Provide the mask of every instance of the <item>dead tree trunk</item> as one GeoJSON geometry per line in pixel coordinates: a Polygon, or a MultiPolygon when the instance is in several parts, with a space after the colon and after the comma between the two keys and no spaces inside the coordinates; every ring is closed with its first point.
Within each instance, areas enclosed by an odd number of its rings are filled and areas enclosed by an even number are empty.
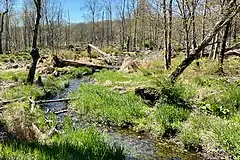
{"type": "Polygon", "coordinates": [[[198,58],[198,56],[203,49],[212,41],[213,37],[221,31],[226,25],[232,21],[232,20],[240,10],[240,6],[238,4],[237,8],[235,4],[236,0],[232,0],[229,4],[229,6],[227,9],[227,13],[223,15],[223,16],[219,22],[217,22],[213,29],[213,31],[209,33],[198,47],[192,51],[194,53],[191,55],[183,61],[182,62],[172,73],[170,76],[171,81],[173,84],[176,80],[183,72],[194,60],[198,58]]]}
{"type": "Polygon", "coordinates": [[[223,69],[224,55],[226,47],[227,40],[229,32],[231,26],[231,22],[228,22],[225,28],[223,38],[222,37],[221,49],[219,55],[219,72],[223,73],[223,69]]]}
{"type": "Polygon", "coordinates": [[[35,27],[33,33],[33,39],[32,48],[30,54],[32,58],[32,62],[28,75],[27,82],[31,84],[33,84],[36,68],[39,57],[40,59],[39,51],[37,47],[38,30],[41,17],[41,0],[34,0],[35,6],[36,4],[37,12],[37,16],[35,24],[35,27]]]}
{"type": "Polygon", "coordinates": [[[219,32],[216,36],[216,42],[217,42],[214,46],[214,51],[212,59],[212,61],[215,61],[216,58],[218,53],[219,45],[220,44],[219,41],[220,37],[220,33],[219,32]]]}
{"type": "Polygon", "coordinates": [[[165,69],[169,69],[168,58],[168,40],[167,42],[168,38],[168,34],[167,23],[166,6],[166,0],[163,0],[163,8],[164,22],[164,50],[165,64],[165,69]]]}
{"type": "Polygon", "coordinates": [[[168,64],[170,67],[171,63],[172,49],[172,0],[170,0],[169,3],[169,24],[168,39],[169,37],[168,42],[168,64]]]}
{"type": "Polygon", "coordinates": [[[0,54],[3,54],[2,43],[2,37],[4,25],[4,18],[7,13],[8,13],[8,8],[5,12],[1,13],[0,14],[1,23],[0,28],[1,26],[0,31],[0,54]]]}
{"type": "Polygon", "coordinates": [[[114,70],[115,69],[119,69],[119,67],[117,66],[107,66],[101,65],[85,62],[79,62],[68,60],[63,60],[59,58],[56,56],[54,56],[53,59],[54,64],[53,65],[54,67],[58,67],[60,68],[69,66],[74,67],[87,67],[95,69],[110,69],[114,70]]]}
{"type": "MultiPolygon", "coordinates": [[[[9,33],[10,35],[9,30],[10,29],[9,22],[9,18],[10,20],[9,15],[7,12],[5,20],[5,31],[6,29],[5,36],[5,50],[8,54],[9,52],[9,40],[10,38],[9,33]]],[[[9,8],[8,0],[6,0],[6,9],[8,12],[9,8]]]]}
{"type": "MultiPolygon", "coordinates": [[[[206,24],[205,23],[206,19],[207,9],[208,0],[205,0],[204,9],[203,13],[202,26],[202,40],[204,40],[205,36],[206,29],[205,26],[206,24]]],[[[212,47],[210,54],[209,53],[209,58],[210,58],[212,54],[212,49],[213,49],[212,47]]],[[[204,49],[203,49],[201,57],[204,55],[204,49]]],[[[213,42],[214,44],[215,39],[214,37],[213,42]]]]}

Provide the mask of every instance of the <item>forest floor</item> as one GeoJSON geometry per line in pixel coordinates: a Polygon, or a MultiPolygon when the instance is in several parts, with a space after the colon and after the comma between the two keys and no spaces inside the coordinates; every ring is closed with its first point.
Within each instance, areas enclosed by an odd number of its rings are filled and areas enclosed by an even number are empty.
{"type": "MultiPolygon", "coordinates": [[[[173,59],[170,71],[165,71],[162,56],[149,57],[147,63],[143,63],[138,70],[127,73],[105,70],[91,74],[92,83],[81,83],[77,89],[67,96],[71,98],[78,98],[70,101],[69,110],[79,121],[88,121],[97,125],[120,128],[130,130],[136,133],[162,139],[173,142],[181,148],[190,152],[198,152],[203,159],[240,159],[240,115],[239,111],[240,103],[240,58],[234,57],[225,60],[224,69],[225,74],[219,74],[217,62],[204,58],[200,59],[200,67],[194,63],[181,75],[174,86],[170,84],[167,77],[185,57],[181,54],[173,59]],[[143,96],[141,91],[147,88],[143,96]]],[[[44,87],[36,83],[32,86],[25,84],[28,68],[31,61],[30,56],[26,53],[6,55],[0,55],[0,101],[4,101],[25,98],[23,100],[8,104],[0,107],[1,121],[1,131],[5,133],[0,144],[0,157],[4,159],[14,158],[19,159],[80,159],[111,159],[123,159],[125,155],[124,149],[117,145],[110,146],[104,137],[95,128],[83,129],[75,129],[71,127],[72,122],[67,118],[63,121],[61,133],[49,138],[49,131],[57,125],[55,114],[48,113],[46,122],[46,113],[38,106],[32,110],[29,104],[28,97],[37,100],[44,97],[50,97],[67,87],[70,79],[80,78],[92,71],[87,68],[73,68],[69,67],[58,69],[52,67],[51,57],[47,51],[42,51],[43,60],[39,63],[36,76],[41,75],[43,79],[44,87]]],[[[62,51],[58,56],[64,59],[78,60],[84,55],[83,60],[89,60],[85,53],[77,55],[70,51],[62,51]]]]}

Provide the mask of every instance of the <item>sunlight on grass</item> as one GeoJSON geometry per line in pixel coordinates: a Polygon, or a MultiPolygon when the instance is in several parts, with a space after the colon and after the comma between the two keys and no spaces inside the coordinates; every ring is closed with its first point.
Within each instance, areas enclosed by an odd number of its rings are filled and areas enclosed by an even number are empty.
{"type": "Polygon", "coordinates": [[[109,120],[114,122],[118,124],[120,124],[124,122],[129,122],[133,121],[133,120],[144,116],[144,108],[146,107],[140,99],[132,93],[121,94],[113,91],[105,87],[94,85],[80,85],[78,90],[70,96],[73,97],[80,97],[72,102],[72,107],[81,115],[89,116],[89,119],[98,119],[109,120]]]}

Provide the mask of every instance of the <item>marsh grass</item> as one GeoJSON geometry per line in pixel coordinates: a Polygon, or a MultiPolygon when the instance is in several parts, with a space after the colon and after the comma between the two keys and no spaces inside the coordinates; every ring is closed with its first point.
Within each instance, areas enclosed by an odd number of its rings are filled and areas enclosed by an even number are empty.
{"type": "Polygon", "coordinates": [[[56,160],[60,159],[67,160],[71,159],[74,160],[80,159],[78,160],[100,160],[98,159],[107,160],[123,160],[125,156],[121,147],[115,146],[109,146],[105,141],[102,135],[96,131],[92,129],[82,130],[71,131],[67,133],[62,135],[58,135],[52,138],[46,143],[35,142],[21,141],[12,141],[4,143],[5,144],[0,144],[0,158],[5,159],[36,159],[45,160],[50,159],[56,160]]]}
{"type": "Polygon", "coordinates": [[[239,114],[233,118],[228,120],[225,120],[219,117],[207,115],[208,114],[194,114],[196,115],[191,115],[190,117],[184,125],[180,134],[179,135],[180,140],[184,143],[186,147],[193,147],[191,146],[197,147],[200,145],[205,149],[209,151],[217,154],[218,148],[222,148],[224,151],[228,153],[234,157],[234,159],[239,159],[240,157],[239,152],[240,154],[240,140],[239,133],[240,127],[239,118],[239,114]]]}
{"type": "Polygon", "coordinates": [[[23,53],[16,53],[18,54],[13,53],[9,54],[4,54],[0,55],[0,62],[4,62],[5,63],[10,62],[14,62],[19,61],[17,62],[30,61],[31,59],[31,58],[29,54],[30,53],[21,52],[23,53]]]}
{"type": "Polygon", "coordinates": [[[97,120],[99,119],[105,121],[112,121],[117,124],[120,125],[125,122],[131,122],[134,120],[142,117],[145,116],[144,111],[146,107],[146,105],[136,96],[132,93],[120,94],[122,93],[115,92],[106,87],[94,85],[84,85],[84,84],[79,86],[79,88],[76,92],[71,95],[71,97],[79,97],[79,98],[71,102],[72,107],[74,107],[79,115],[83,115],[89,117],[89,119],[97,120]]]}
{"type": "Polygon", "coordinates": [[[95,73],[94,73],[92,77],[96,80],[98,84],[111,87],[117,87],[115,86],[123,87],[128,90],[133,90],[137,87],[142,86],[150,86],[155,85],[151,82],[153,81],[152,77],[148,76],[147,77],[145,76],[140,72],[125,74],[127,73],[109,71],[105,70],[102,70],[102,71],[95,73]]]}
{"type": "Polygon", "coordinates": [[[155,115],[156,121],[161,124],[164,128],[165,135],[170,134],[174,134],[168,136],[176,136],[174,135],[178,133],[176,133],[177,132],[179,132],[181,127],[182,123],[183,122],[187,120],[190,114],[190,111],[186,109],[180,108],[179,108],[175,106],[165,104],[158,104],[157,107],[157,109],[154,115],[155,115]],[[169,133],[167,132],[176,132],[172,133],[169,133]]]}
{"type": "Polygon", "coordinates": [[[6,100],[8,100],[20,98],[26,98],[31,97],[35,99],[46,95],[46,92],[52,94],[54,94],[60,90],[66,88],[68,85],[68,78],[67,76],[63,76],[58,78],[55,78],[51,76],[48,76],[47,78],[43,80],[44,86],[44,88],[34,84],[33,85],[23,84],[23,83],[8,89],[4,90],[1,92],[0,93],[0,97],[6,100]]]}
{"type": "Polygon", "coordinates": [[[7,81],[23,82],[24,82],[27,76],[27,73],[24,71],[1,71],[0,74],[0,80],[7,81]]]}

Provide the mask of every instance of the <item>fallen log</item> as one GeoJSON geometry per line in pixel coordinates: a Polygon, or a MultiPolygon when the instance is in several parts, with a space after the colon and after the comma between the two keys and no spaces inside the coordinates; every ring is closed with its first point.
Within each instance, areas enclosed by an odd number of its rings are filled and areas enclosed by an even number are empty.
{"type": "Polygon", "coordinates": [[[16,102],[24,101],[26,99],[22,97],[22,98],[15,99],[11,100],[4,101],[0,101],[0,107],[1,107],[8,104],[16,102]]]}
{"type": "Polygon", "coordinates": [[[57,115],[67,113],[69,111],[66,109],[62,109],[64,110],[56,111],[53,113],[57,115]]]}
{"type": "Polygon", "coordinates": [[[111,65],[114,64],[118,64],[120,60],[121,63],[123,60],[121,57],[111,55],[104,52],[97,47],[91,44],[88,44],[87,50],[91,58],[91,48],[95,50],[96,51],[101,54],[102,57],[98,58],[98,59],[103,61],[107,64],[111,65]]]}
{"type": "Polygon", "coordinates": [[[88,46],[92,48],[98,52],[102,55],[105,56],[110,56],[108,54],[102,51],[97,47],[91,44],[88,44],[88,46]]]}
{"type": "Polygon", "coordinates": [[[126,58],[125,58],[119,70],[117,71],[122,72],[129,72],[130,69],[134,70],[136,72],[140,67],[137,61],[132,59],[133,58],[128,57],[126,58]]]}
{"type": "Polygon", "coordinates": [[[68,60],[63,60],[59,58],[56,56],[54,56],[53,59],[54,67],[58,67],[60,68],[69,66],[76,67],[87,67],[97,69],[111,69],[109,70],[119,69],[119,67],[115,66],[108,66],[100,65],[84,62],[79,62],[68,60]]]}
{"type": "MultiPolygon", "coordinates": [[[[48,100],[43,100],[35,101],[30,97],[28,98],[31,106],[32,111],[34,107],[38,104],[52,103],[59,102],[66,102],[77,99],[78,98],[68,98],[62,99],[48,100]]],[[[66,109],[65,107],[64,109],[66,109]]]]}
{"type": "Polygon", "coordinates": [[[226,58],[227,57],[232,56],[236,56],[240,57],[240,50],[231,50],[225,53],[226,58]]]}
{"type": "Polygon", "coordinates": [[[49,103],[60,102],[66,102],[77,99],[75,98],[65,98],[67,99],[62,99],[48,100],[43,100],[35,101],[32,103],[39,104],[49,103]]]}

